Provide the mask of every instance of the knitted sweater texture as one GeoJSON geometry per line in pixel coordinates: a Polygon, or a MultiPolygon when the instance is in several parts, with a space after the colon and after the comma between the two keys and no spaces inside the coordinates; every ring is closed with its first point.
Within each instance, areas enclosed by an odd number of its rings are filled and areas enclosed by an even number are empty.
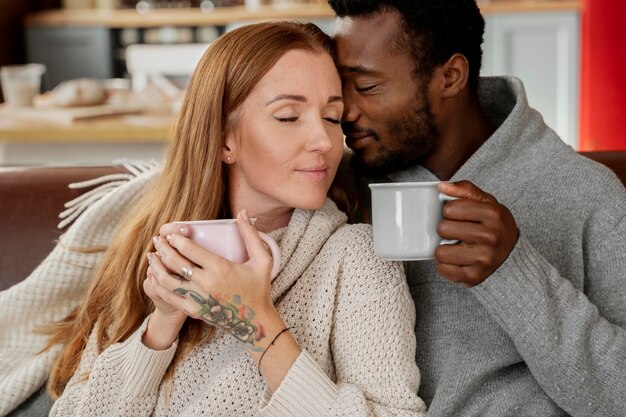
{"type": "MultiPolygon", "coordinates": [[[[561,140],[528,105],[522,83],[513,77],[481,78],[480,98],[484,109],[497,127],[496,131],[450,180],[469,180],[495,197],[512,211],[520,232],[519,240],[505,262],[485,282],[470,289],[452,283],[437,275],[434,261],[408,262],[405,267],[417,310],[417,362],[423,376],[419,393],[429,406],[428,416],[531,416],[626,417],[626,191],[615,175],[605,167],[579,155],[561,140]]],[[[438,178],[420,166],[390,176],[393,181],[434,181],[438,178]]]]}
{"type": "MultiPolygon", "coordinates": [[[[177,344],[164,351],[152,351],[140,342],[149,317],[129,339],[98,352],[93,331],[78,368],[51,412],[52,416],[350,416],[380,415],[424,416],[426,406],[417,395],[420,377],[415,361],[414,307],[400,264],[378,260],[373,253],[370,227],[366,225],[346,225],[346,218],[329,199],[320,210],[296,210],[288,226],[273,233],[281,248],[282,260],[279,274],[272,283],[272,299],[303,350],[275,393],[269,392],[253,361],[234,337],[219,331],[209,342],[199,345],[177,366],[171,381],[162,384],[162,378],[174,355],[177,344]]],[[[2,319],[9,326],[3,330],[1,352],[12,352],[13,364],[3,357],[2,365],[12,369],[1,383],[3,413],[9,411],[44,382],[57,350],[34,356],[46,338],[28,331],[38,324],[63,317],[78,303],[100,255],[75,253],[59,246],[42,265],[23,283],[0,295],[0,303],[11,310],[2,319]],[[29,305],[32,311],[29,317],[22,317],[29,305]],[[11,317],[20,322],[16,327],[10,324],[11,317]]],[[[131,199],[151,179],[148,173],[114,190],[87,210],[64,236],[64,242],[88,247],[95,244],[106,245],[131,199]]]]}

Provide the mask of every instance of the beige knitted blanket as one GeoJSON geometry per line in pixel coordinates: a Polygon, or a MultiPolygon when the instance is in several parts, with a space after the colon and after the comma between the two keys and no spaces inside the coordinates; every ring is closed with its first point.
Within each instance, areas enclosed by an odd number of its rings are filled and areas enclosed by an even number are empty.
{"type": "Polygon", "coordinates": [[[106,246],[112,237],[116,226],[127,211],[128,205],[157,171],[155,163],[127,163],[130,174],[108,176],[76,186],[99,186],[69,204],[60,227],[76,220],[61,237],[60,242],[44,261],[24,280],[0,293],[0,416],[6,415],[36,391],[46,380],[51,366],[59,351],[55,348],[39,355],[48,337],[34,332],[39,326],[62,320],[77,305],[83,294],[93,269],[101,257],[101,253],[85,254],[70,251],[65,247],[106,246]]]}

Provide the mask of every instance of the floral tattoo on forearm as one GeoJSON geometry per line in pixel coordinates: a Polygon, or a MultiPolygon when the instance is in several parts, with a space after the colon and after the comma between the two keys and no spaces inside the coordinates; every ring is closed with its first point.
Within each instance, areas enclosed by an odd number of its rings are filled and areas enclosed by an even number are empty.
{"type": "Polygon", "coordinates": [[[262,351],[262,349],[255,344],[265,337],[263,326],[259,323],[253,323],[255,312],[241,303],[241,298],[237,295],[233,296],[230,302],[218,302],[218,300],[209,294],[206,298],[196,292],[182,288],[178,288],[173,291],[181,296],[187,296],[201,307],[197,312],[199,318],[209,324],[223,329],[231,333],[239,340],[249,345],[248,348],[254,351],[262,351]]]}

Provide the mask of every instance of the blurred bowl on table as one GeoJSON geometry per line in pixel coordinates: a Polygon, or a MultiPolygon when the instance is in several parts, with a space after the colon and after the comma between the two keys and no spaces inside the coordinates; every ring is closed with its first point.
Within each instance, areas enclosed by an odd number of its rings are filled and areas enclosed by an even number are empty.
{"type": "Polygon", "coordinates": [[[102,82],[96,79],[83,78],[64,81],[54,88],[51,93],[51,98],[53,105],[61,107],[70,107],[91,106],[103,104],[107,99],[108,94],[102,82]]]}

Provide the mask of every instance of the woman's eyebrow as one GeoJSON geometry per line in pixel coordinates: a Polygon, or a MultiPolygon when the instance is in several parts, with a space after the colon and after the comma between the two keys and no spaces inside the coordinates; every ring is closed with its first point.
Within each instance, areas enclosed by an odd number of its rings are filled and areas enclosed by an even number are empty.
{"type": "MultiPolygon", "coordinates": [[[[306,97],[301,95],[297,95],[281,94],[267,101],[265,105],[268,106],[273,103],[282,100],[290,100],[302,102],[306,102],[308,101],[306,97]]],[[[337,102],[343,102],[343,98],[340,96],[332,96],[328,98],[328,103],[337,102]]]]}
{"type": "Polygon", "coordinates": [[[265,105],[267,106],[277,101],[284,100],[290,100],[302,102],[308,102],[307,98],[301,95],[297,95],[281,94],[269,100],[265,105]]]}

